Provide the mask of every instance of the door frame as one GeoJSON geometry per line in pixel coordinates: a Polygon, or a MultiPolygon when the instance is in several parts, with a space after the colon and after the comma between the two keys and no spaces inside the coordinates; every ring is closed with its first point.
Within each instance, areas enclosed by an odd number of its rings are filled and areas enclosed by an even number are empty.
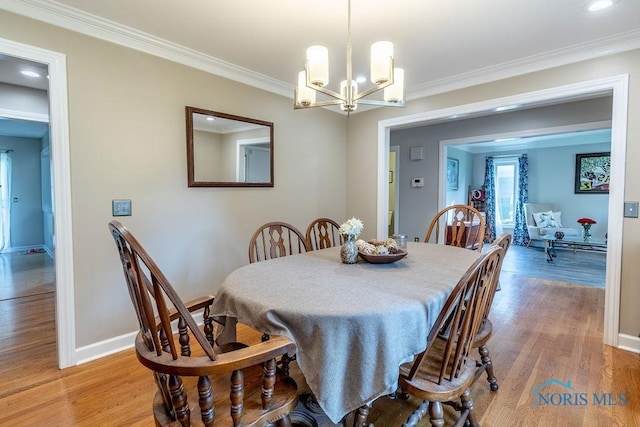
{"type": "MultiPolygon", "coordinates": [[[[51,159],[53,186],[55,245],[55,297],[56,331],[58,355],[58,365],[60,369],[76,365],[75,315],[74,292],[72,222],[68,112],[66,55],[59,53],[0,38],[0,53],[48,65],[49,81],[49,115],[51,159]]],[[[22,113],[24,117],[30,116],[22,113]]]]}
{"type": "Polygon", "coordinates": [[[620,304],[621,260],[623,228],[626,144],[629,74],[618,75],[494,99],[384,120],[378,122],[378,166],[377,189],[377,236],[385,236],[388,221],[385,215],[388,208],[388,179],[385,180],[389,159],[390,133],[391,129],[409,124],[427,124],[435,121],[463,115],[473,115],[488,114],[497,108],[510,105],[530,105],[578,98],[607,93],[612,93],[612,123],[611,162],[617,166],[612,171],[611,179],[612,184],[609,196],[609,216],[607,266],[605,295],[603,343],[618,347],[620,342],[619,322],[620,304]]]}

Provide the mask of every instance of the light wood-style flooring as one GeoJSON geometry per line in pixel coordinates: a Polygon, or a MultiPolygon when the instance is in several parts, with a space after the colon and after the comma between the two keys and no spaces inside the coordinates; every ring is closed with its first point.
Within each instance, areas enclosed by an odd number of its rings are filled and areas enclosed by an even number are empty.
{"type": "MultiPolygon", "coordinates": [[[[494,326],[494,335],[489,344],[500,386],[498,392],[490,392],[483,376],[471,391],[483,426],[638,426],[640,422],[640,355],[602,345],[604,289],[541,280],[504,272],[501,278],[502,289],[496,296],[491,316],[494,326]],[[534,405],[534,389],[550,380],[571,384],[572,391],[553,383],[541,390],[556,401],[567,392],[566,405],[534,405]],[[608,403],[622,403],[620,396],[625,400],[625,405],[603,405],[593,401],[594,392],[603,403],[602,395],[613,396],[608,403]],[[580,404],[583,392],[588,402],[580,404]]],[[[137,362],[132,349],[75,367],[59,370],[56,365],[54,294],[50,292],[0,301],[0,377],[4,386],[0,389],[0,426],[152,426],[151,402],[156,389],[151,374],[137,362]]],[[[391,400],[383,396],[373,404],[368,420],[378,427],[400,426],[419,401],[391,400]]],[[[258,333],[244,328],[238,337],[245,342],[260,338],[258,333]]],[[[300,388],[305,391],[304,378],[298,377],[300,388]]],[[[429,426],[425,418],[420,425],[429,426]]]]}

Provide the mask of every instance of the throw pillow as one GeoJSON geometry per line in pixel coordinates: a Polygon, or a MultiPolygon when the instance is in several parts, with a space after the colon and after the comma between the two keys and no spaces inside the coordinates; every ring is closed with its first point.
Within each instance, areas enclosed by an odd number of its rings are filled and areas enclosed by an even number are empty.
{"type": "Polygon", "coordinates": [[[539,227],[544,228],[557,228],[559,227],[555,220],[551,212],[543,212],[545,213],[541,213],[540,217],[541,221],[538,225],[539,227]]]}
{"type": "Polygon", "coordinates": [[[539,227],[543,227],[543,225],[541,225],[543,221],[542,214],[549,215],[549,216],[552,215],[552,211],[548,211],[546,212],[535,212],[532,214],[534,219],[535,225],[539,227]]]}
{"type": "Polygon", "coordinates": [[[562,213],[561,211],[555,212],[553,212],[552,210],[551,215],[553,219],[557,225],[557,227],[563,227],[562,223],[561,222],[561,217],[562,213]]]}

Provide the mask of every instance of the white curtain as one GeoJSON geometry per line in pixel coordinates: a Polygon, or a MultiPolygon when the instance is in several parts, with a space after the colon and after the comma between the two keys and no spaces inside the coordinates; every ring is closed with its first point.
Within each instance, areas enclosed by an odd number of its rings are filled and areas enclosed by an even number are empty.
{"type": "Polygon", "coordinates": [[[0,253],[8,251],[10,248],[10,213],[11,191],[11,158],[8,153],[2,152],[0,155],[0,253]]]}

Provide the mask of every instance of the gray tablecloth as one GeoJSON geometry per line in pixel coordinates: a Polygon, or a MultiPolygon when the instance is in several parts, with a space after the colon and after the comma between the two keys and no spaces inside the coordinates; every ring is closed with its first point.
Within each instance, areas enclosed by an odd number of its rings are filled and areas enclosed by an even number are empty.
{"type": "Polygon", "coordinates": [[[284,335],[296,342],[298,363],[320,406],[335,424],[347,413],[396,389],[400,365],[425,348],[428,333],[448,295],[467,269],[479,256],[478,252],[447,246],[411,242],[408,247],[409,256],[393,264],[369,264],[361,260],[356,264],[342,264],[338,247],[246,265],[231,273],[218,290],[212,309],[212,315],[236,317],[239,321],[271,335],[284,335]]]}

